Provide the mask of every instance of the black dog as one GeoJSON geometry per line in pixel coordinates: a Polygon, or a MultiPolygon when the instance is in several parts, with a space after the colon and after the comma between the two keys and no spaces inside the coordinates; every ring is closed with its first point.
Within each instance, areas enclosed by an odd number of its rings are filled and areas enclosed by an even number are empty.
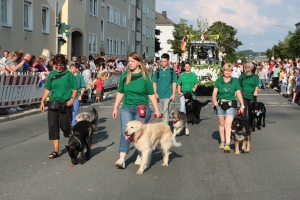
{"type": "Polygon", "coordinates": [[[87,147],[87,150],[86,157],[88,161],[90,159],[90,155],[92,142],[93,129],[93,125],[91,122],[87,121],[79,121],[73,128],[73,133],[70,137],[68,144],[68,146],[66,145],[67,150],[70,157],[71,157],[71,161],[73,165],[75,165],[79,152],[81,152],[79,163],[82,164],[82,159],[85,146],[87,147]]]}
{"type": "Polygon", "coordinates": [[[242,140],[243,141],[242,145],[242,149],[245,153],[249,153],[250,152],[251,130],[250,125],[248,121],[239,119],[240,118],[235,118],[232,123],[231,130],[232,128],[232,135],[235,141],[235,154],[239,155],[238,154],[240,153],[239,148],[239,144],[242,140]]]}
{"type": "Polygon", "coordinates": [[[196,123],[199,123],[200,121],[200,116],[201,108],[207,105],[212,100],[208,100],[205,102],[201,102],[192,98],[192,94],[189,92],[185,93],[184,94],[185,101],[186,115],[188,123],[190,123],[194,124],[194,116],[196,119],[196,123]]]}
{"type": "Polygon", "coordinates": [[[249,115],[249,121],[251,125],[253,133],[255,130],[255,119],[257,119],[257,127],[260,131],[261,130],[261,126],[264,127],[265,127],[265,125],[266,109],[263,103],[259,102],[251,102],[250,106],[249,115]],[[260,122],[264,121],[263,122],[263,123],[260,122]]]}

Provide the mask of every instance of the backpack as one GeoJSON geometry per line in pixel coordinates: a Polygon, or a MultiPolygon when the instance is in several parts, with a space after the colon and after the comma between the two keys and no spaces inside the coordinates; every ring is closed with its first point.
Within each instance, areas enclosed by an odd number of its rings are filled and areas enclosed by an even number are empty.
{"type": "MultiPolygon", "coordinates": [[[[173,80],[173,73],[174,69],[170,67],[171,80],[171,84],[173,80]]],[[[156,71],[157,79],[158,81],[159,78],[160,70],[159,66],[156,71]]]]}

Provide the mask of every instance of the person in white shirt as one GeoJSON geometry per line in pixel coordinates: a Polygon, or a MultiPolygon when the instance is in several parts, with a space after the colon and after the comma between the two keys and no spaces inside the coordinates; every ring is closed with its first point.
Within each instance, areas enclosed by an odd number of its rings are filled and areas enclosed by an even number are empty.
{"type": "Polygon", "coordinates": [[[90,54],[89,59],[90,70],[95,71],[96,70],[96,66],[94,62],[94,59],[92,55],[91,56],[90,54]]]}
{"type": "Polygon", "coordinates": [[[235,63],[233,67],[233,71],[232,72],[231,77],[237,80],[238,80],[239,76],[241,75],[241,71],[237,63],[235,63]]]}

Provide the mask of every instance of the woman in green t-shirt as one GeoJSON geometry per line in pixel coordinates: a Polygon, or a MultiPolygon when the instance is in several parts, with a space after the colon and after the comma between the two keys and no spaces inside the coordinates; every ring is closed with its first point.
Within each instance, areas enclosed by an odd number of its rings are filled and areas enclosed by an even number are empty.
{"type": "Polygon", "coordinates": [[[78,92],[78,87],[76,82],[75,77],[70,71],[66,70],[66,65],[67,63],[64,55],[59,54],[54,57],[53,63],[56,65],[56,70],[49,73],[47,80],[45,84],[45,88],[40,105],[40,110],[44,113],[45,109],[44,103],[46,98],[50,95],[50,99],[49,104],[50,106],[52,101],[58,101],[66,104],[67,108],[66,110],[52,110],[49,105],[48,112],[49,141],[52,140],[54,150],[48,157],[51,159],[61,156],[59,154],[59,141],[60,137],[59,133],[61,128],[65,137],[69,137],[71,133],[72,109],[73,104],[76,96],[78,92]]]}
{"type": "Polygon", "coordinates": [[[245,73],[241,74],[238,81],[241,87],[241,90],[245,106],[245,113],[242,117],[243,120],[247,120],[249,117],[249,112],[251,100],[256,98],[258,94],[259,87],[260,85],[258,76],[251,72],[254,67],[254,65],[250,62],[245,64],[245,73]]]}
{"type": "Polygon", "coordinates": [[[186,62],[184,66],[185,70],[185,72],[180,74],[180,75],[177,82],[178,88],[178,94],[180,98],[180,111],[186,113],[185,104],[185,99],[183,95],[183,93],[190,92],[193,94],[193,99],[195,96],[195,92],[197,88],[198,84],[198,79],[195,73],[191,72],[191,67],[189,62],[186,62]]]}
{"type": "MultiPolygon", "coordinates": [[[[116,120],[118,112],[118,107],[123,99],[121,112],[120,116],[121,126],[121,137],[119,146],[119,150],[120,158],[115,163],[116,166],[120,168],[125,168],[125,157],[129,152],[130,140],[125,139],[125,135],[124,133],[126,126],[129,121],[136,120],[146,123],[150,120],[151,112],[149,106],[149,98],[154,106],[156,116],[161,116],[154,93],[153,85],[151,80],[148,74],[148,70],[144,64],[143,60],[139,53],[135,52],[129,53],[128,62],[129,69],[121,75],[120,79],[113,111],[112,116],[116,120]],[[145,116],[139,116],[138,107],[140,105],[145,105],[146,109],[146,113],[145,116]]],[[[136,165],[140,165],[141,161],[140,153],[135,162],[136,165]]]]}
{"type": "Polygon", "coordinates": [[[219,105],[223,102],[234,103],[231,101],[236,101],[236,95],[241,105],[239,112],[243,114],[245,108],[241,92],[241,89],[237,81],[233,78],[231,76],[234,67],[230,64],[225,64],[222,69],[224,75],[216,80],[213,91],[212,97],[213,103],[216,108],[216,110],[219,122],[219,131],[221,142],[219,148],[224,149],[224,152],[230,152],[231,130],[231,126],[236,112],[236,108],[232,107],[225,110],[219,105]]]}

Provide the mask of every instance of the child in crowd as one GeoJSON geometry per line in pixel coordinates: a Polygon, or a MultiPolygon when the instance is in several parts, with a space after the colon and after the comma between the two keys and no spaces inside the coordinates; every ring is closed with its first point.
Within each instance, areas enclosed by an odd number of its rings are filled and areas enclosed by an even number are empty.
{"type": "Polygon", "coordinates": [[[280,95],[285,96],[286,96],[287,84],[287,78],[286,69],[282,68],[281,71],[280,82],[281,80],[281,90],[280,95]]]}
{"type": "Polygon", "coordinates": [[[96,102],[100,102],[101,100],[101,98],[102,94],[101,96],[104,87],[104,83],[102,79],[101,74],[98,74],[97,77],[96,81],[94,83],[94,87],[96,87],[96,102]]]}

